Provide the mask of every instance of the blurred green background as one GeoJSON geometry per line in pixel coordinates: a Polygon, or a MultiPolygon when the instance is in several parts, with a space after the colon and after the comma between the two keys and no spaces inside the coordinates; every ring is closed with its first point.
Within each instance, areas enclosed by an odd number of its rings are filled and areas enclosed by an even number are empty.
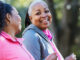
{"type": "MultiPolygon", "coordinates": [[[[65,57],[72,53],[75,53],[77,56],[77,60],[80,60],[80,0],[44,0],[48,5],[50,9],[51,13],[53,17],[52,25],[51,25],[50,29],[53,33],[55,41],[56,44],[63,56],[65,57]]],[[[25,15],[27,9],[29,5],[33,0],[0,0],[6,3],[8,3],[15,7],[16,7],[16,8],[18,11],[22,19],[22,29],[21,33],[18,34],[17,37],[21,37],[22,36],[22,32],[25,28],[24,21],[25,23],[24,19],[25,21],[25,17],[26,13],[25,15]]]]}

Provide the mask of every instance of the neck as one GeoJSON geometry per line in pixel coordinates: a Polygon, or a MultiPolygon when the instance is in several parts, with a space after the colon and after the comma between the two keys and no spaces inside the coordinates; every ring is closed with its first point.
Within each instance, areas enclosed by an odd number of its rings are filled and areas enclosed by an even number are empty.
{"type": "Polygon", "coordinates": [[[14,40],[15,38],[15,30],[7,27],[3,29],[5,30],[2,31],[4,31],[10,35],[14,40]]]}

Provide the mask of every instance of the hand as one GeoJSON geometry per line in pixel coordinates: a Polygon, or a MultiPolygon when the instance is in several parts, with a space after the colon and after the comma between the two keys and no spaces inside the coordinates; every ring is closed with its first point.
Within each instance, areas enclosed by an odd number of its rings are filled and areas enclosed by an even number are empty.
{"type": "Polygon", "coordinates": [[[49,56],[47,56],[45,60],[57,60],[57,56],[56,53],[54,53],[50,54],[49,56]]]}
{"type": "Polygon", "coordinates": [[[76,55],[74,53],[69,56],[65,58],[67,59],[64,60],[76,60],[76,55]]]}

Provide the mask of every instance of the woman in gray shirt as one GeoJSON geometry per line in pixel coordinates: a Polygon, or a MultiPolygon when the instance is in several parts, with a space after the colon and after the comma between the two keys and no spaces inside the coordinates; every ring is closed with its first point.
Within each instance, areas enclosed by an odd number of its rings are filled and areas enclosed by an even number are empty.
{"type": "MultiPolygon", "coordinates": [[[[26,18],[25,23],[27,27],[28,25],[27,29],[26,27],[23,33],[23,38],[25,39],[24,42],[25,45],[28,50],[33,56],[35,59],[36,60],[45,60],[45,58],[49,55],[53,53],[56,53],[55,56],[57,55],[57,59],[55,58],[52,60],[64,60],[64,59],[56,47],[53,41],[53,44],[52,42],[52,38],[53,40],[52,36],[49,31],[48,28],[50,25],[52,21],[52,16],[47,5],[44,1],[34,1],[34,3],[33,1],[29,7],[28,12],[28,14],[26,14],[26,18]],[[49,32],[48,34],[46,33],[49,32]],[[51,37],[50,39],[48,38],[51,37]]],[[[70,59],[68,56],[68,60],[70,59]]],[[[74,59],[73,57],[72,60],[74,59]]]]}

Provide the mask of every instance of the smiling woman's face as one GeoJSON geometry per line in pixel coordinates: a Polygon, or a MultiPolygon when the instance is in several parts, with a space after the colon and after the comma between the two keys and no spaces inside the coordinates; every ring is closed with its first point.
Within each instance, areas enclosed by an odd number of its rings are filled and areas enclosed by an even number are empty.
{"type": "Polygon", "coordinates": [[[48,8],[48,6],[44,3],[37,3],[32,7],[32,11],[31,14],[30,19],[32,23],[33,24],[39,28],[43,30],[44,29],[48,28],[52,21],[52,16],[48,8]]]}
{"type": "Polygon", "coordinates": [[[21,17],[19,15],[17,10],[13,7],[11,18],[12,18],[12,24],[14,28],[17,32],[20,32],[21,30],[21,17]]]}

